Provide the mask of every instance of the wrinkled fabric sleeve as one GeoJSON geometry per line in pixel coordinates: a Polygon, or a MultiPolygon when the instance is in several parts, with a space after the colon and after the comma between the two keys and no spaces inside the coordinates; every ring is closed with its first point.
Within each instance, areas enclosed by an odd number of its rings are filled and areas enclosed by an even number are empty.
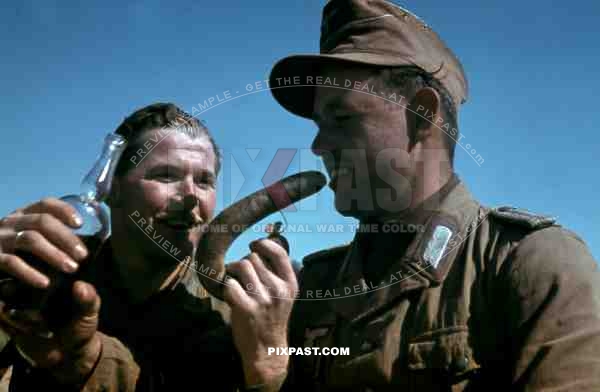
{"type": "Polygon", "coordinates": [[[287,372],[281,374],[274,379],[266,383],[258,385],[246,386],[240,389],[240,392],[277,392],[282,391],[282,387],[288,376],[287,372]]]}
{"type": "Polygon", "coordinates": [[[575,234],[558,227],[552,227],[528,234],[511,253],[504,264],[501,275],[502,286],[497,293],[508,294],[505,298],[508,331],[511,343],[511,390],[528,391],[600,391],[600,278],[597,264],[584,243],[575,234]]]}
{"type": "Polygon", "coordinates": [[[15,358],[9,389],[12,392],[40,390],[58,390],[68,392],[129,392],[135,391],[140,370],[131,353],[119,340],[98,332],[102,344],[101,353],[93,369],[83,385],[69,385],[61,383],[47,370],[33,368],[25,358],[15,358]]]}
{"type": "Polygon", "coordinates": [[[140,372],[139,366],[135,361],[130,351],[117,339],[106,335],[99,332],[102,343],[102,352],[97,364],[91,374],[83,388],[82,391],[87,392],[111,392],[116,391],[124,392],[135,391],[137,382],[140,372]]]}

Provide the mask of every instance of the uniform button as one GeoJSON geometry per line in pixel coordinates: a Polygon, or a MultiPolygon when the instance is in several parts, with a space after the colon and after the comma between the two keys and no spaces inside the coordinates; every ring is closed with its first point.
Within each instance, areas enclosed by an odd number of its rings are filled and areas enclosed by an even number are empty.
{"type": "Polygon", "coordinates": [[[462,372],[468,369],[469,361],[469,359],[465,356],[466,357],[458,358],[453,362],[453,366],[454,370],[458,372],[462,372]]]}

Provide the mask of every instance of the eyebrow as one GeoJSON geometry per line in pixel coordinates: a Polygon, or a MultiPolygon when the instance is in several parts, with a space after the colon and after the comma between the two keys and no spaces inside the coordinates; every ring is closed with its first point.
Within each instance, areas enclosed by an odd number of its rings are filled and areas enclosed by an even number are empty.
{"type": "MultiPolygon", "coordinates": [[[[159,170],[182,170],[181,166],[177,165],[177,162],[167,161],[162,160],[156,162],[147,169],[151,172],[159,170]]],[[[204,175],[209,175],[214,178],[216,178],[214,171],[209,168],[202,168],[194,171],[195,173],[198,172],[204,175]]]]}

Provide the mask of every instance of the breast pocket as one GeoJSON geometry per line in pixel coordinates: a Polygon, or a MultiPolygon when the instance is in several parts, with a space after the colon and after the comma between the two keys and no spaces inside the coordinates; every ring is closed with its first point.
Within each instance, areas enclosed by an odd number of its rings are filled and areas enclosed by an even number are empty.
{"type": "MultiPolygon", "coordinates": [[[[316,384],[321,382],[323,377],[322,370],[324,365],[323,360],[327,358],[309,353],[303,353],[298,356],[298,352],[293,358],[296,377],[301,379],[303,383],[316,384]]],[[[317,348],[321,350],[325,347],[332,347],[332,336],[334,329],[334,324],[312,324],[304,328],[302,342],[297,348],[317,348]]]]}
{"type": "Polygon", "coordinates": [[[450,391],[455,392],[471,390],[476,390],[475,384],[479,378],[480,365],[475,360],[469,337],[468,327],[453,327],[427,332],[410,340],[408,350],[408,358],[409,378],[411,386],[415,390],[450,391]]]}
{"type": "Polygon", "coordinates": [[[398,320],[395,313],[389,312],[362,323],[348,326],[340,330],[339,339],[340,344],[349,349],[348,355],[332,357],[332,366],[328,374],[331,386],[341,390],[350,391],[359,386],[365,388],[359,390],[379,390],[383,387],[389,385],[392,380],[392,373],[393,365],[398,356],[399,336],[399,326],[393,322],[398,320]]]}

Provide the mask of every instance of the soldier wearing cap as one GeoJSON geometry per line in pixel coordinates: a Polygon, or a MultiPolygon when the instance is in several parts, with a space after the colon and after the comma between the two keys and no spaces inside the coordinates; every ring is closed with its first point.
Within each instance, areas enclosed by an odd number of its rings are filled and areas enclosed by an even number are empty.
{"type": "Polygon", "coordinates": [[[337,211],[377,230],[358,231],[352,243],[307,256],[299,279],[300,290],[289,324],[289,347],[349,348],[349,355],[292,355],[283,390],[340,390],[457,391],[493,389],[504,390],[600,390],[600,281],[596,264],[584,243],[575,234],[559,226],[554,219],[511,207],[487,208],[476,201],[452,169],[453,154],[457,132],[457,112],[468,96],[467,77],[458,59],[423,21],[404,9],[384,0],[331,0],[324,8],[319,55],[294,55],[276,63],[269,79],[274,98],[288,111],[314,121],[319,129],[311,148],[321,156],[330,175],[337,211]],[[422,230],[383,230],[390,227],[416,226],[422,230]]]}

